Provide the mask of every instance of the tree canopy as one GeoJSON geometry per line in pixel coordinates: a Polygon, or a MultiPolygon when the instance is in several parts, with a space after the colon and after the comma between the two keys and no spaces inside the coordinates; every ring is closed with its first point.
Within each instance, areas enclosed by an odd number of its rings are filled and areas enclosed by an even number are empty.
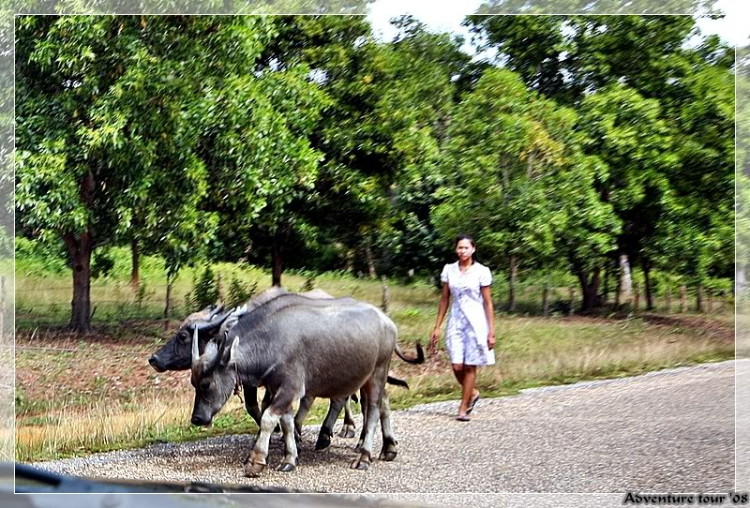
{"type": "Polygon", "coordinates": [[[162,255],[170,274],[198,261],[243,259],[272,268],[274,284],[280,284],[284,268],[347,269],[381,275],[436,272],[450,256],[452,237],[461,230],[477,237],[484,262],[513,280],[518,269],[567,271],[579,280],[586,310],[600,305],[600,280],[623,253],[647,275],[655,269],[701,283],[708,277],[731,277],[733,262],[734,69],[730,49],[713,37],[702,37],[690,16],[468,16],[465,23],[498,58],[481,62],[462,51],[462,39],[431,31],[411,16],[393,20],[399,35],[387,43],[374,37],[366,18],[354,16],[19,16],[16,21],[17,146],[16,181],[19,234],[66,246],[72,267],[74,292],[71,325],[80,332],[89,330],[91,254],[100,247],[131,243],[145,253],[162,255]]]}

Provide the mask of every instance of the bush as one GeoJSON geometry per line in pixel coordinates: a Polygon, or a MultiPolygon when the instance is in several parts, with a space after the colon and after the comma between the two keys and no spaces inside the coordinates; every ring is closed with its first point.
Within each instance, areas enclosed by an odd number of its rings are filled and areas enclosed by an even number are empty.
{"type": "Polygon", "coordinates": [[[316,277],[314,274],[311,274],[306,277],[305,281],[300,288],[300,292],[304,292],[311,291],[316,288],[315,287],[316,277]]]}
{"type": "Polygon", "coordinates": [[[228,292],[228,307],[234,307],[248,301],[255,293],[258,285],[257,281],[247,284],[242,282],[237,278],[233,276],[230,285],[228,292]]]}
{"type": "Polygon", "coordinates": [[[94,251],[91,269],[91,276],[95,279],[107,277],[112,271],[115,265],[115,261],[110,251],[108,250],[101,249],[94,251]]]}
{"type": "Polygon", "coordinates": [[[194,284],[194,288],[192,292],[186,300],[186,302],[193,311],[207,307],[216,304],[219,297],[218,285],[210,265],[207,264],[199,279],[194,284]]]}

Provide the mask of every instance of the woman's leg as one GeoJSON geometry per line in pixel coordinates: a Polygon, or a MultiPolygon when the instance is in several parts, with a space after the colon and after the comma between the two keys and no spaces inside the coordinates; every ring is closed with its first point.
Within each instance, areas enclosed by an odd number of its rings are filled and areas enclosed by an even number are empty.
{"type": "Polygon", "coordinates": [[[462,398],[459,410],[459,416],[465,415],[472,400],[476,394],[475,384],[476,386],[476,371],[477,367],[474,365],[463,365],[462,374],[462,398]]]}
{"type": "Polygon", "coordinates": [[[454,364],[456,363],[452,364],[452,368],[454,375],[461,386],[463,386],[464,382],[464,365],[462,364],[454,364]]]}

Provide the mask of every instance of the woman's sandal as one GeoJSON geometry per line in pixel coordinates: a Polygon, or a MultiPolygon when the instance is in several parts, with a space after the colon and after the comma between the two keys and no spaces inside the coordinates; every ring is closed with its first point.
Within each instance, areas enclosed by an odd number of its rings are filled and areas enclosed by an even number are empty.
{"type": "Polygon", "coordinates": [[[466,414],[469,415],[473,410],[480,398],[480,394],[478,393],[471,401],[467,410],[466,414]]]}
{"type": "Polygon", "coordinates": [[[466,422],[470,421],[470,418],[467,413],[467,415],[460,415],[456,417],[456,419],[457,421],[466,422]]]}

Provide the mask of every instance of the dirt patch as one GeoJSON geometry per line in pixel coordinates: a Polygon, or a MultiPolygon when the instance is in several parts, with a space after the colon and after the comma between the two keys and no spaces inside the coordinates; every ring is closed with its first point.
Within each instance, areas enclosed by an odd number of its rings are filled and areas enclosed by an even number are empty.
{"type": "Polygon", "coordinates": [[[175,330],[170,330],[161,336],[139,334],[136,325],[118,337],[99,330],[87,336],[79,336],[55,329],[36,330],[32,332],[21,332],[17,333],[15,357],[17,397],[20,393],[18,412],[28,417],[52,409],[65,407],[67,412],[97,402],[114,402],[127,403],[148,394],[178,393],[190,388],[188,372],[174,372],[156,373],[148,363],[148,359],[175,330]]]}
{"type": "MultiPolygon", "coordinates": [[[[707,336],[726,343],[734,343],[735,331],[734,323],[727,320],[723,320],[712,317],[690,314],[672,314],[668,315],[647,313],[640,313],[635,315],[635,319],[641,319],[647,324],[677,332],[684,331],[697,336],[707,336]]],[[[560,318],[563,323],[611,323],[613,319],[618,320],[633,318],[625,314],[619,314],[611,317],[605,317],[593,315],[577,315],[560,318]]]]}

